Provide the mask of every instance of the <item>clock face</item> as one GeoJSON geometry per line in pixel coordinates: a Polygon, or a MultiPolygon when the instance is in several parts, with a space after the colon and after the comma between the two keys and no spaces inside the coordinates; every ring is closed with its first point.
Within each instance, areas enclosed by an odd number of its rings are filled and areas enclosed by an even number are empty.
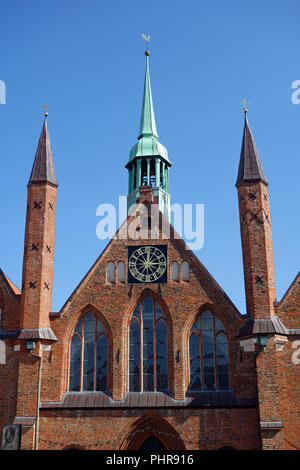
{"type": "Polygon", "coordinates": [[[167,282],[167,245],[147,245],[145,246],[132,246],[128,247],[128,283],[162,283],[167,282]]]}

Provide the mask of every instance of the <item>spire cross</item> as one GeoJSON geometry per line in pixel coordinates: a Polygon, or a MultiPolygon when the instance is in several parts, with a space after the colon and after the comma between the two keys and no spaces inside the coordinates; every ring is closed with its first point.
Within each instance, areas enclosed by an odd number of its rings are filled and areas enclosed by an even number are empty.
{"type": "Polygon", "coordinates": [[[146,36],[145,34],[142,34],[143,39],[147,42],[147,49],[146,54],[147,52],[149,56],[149,51],[148,46],[149,48],[150,35],[146,36]]]}
{"type": "Polygon", "coordinates": [[[45,102],[45,105],[41,107],[45,109],[44,116],[47,117],[48,116],[48,112],[47,112],[50,107],[47,102],[46,104],[45,102]]]}
{"type": "Polygon", "coordinates": [[[243,104],[244,108],[243,106],[243,112],[246,113],[247,113],[247,110],[246,105],[251,103],[247,102],[246,103],[245,97],[242,102],[239,104],[243,104]]]}

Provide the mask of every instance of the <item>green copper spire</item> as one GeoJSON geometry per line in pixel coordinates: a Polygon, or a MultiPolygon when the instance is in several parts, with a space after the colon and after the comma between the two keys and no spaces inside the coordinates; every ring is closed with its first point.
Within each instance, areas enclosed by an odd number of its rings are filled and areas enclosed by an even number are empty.
{"type": "Polygon", "coordinates": [[[153,136],[158,139],[154,110],[152,97],[150,77],[149,70],[149,51],[146,51],[145,56],[146,54],[146,67],[144,87],[143,101],[141,117],[140,128],[138,139],[142,138],[144,136],[153,136]]]}
{"type": "MultiPolygon", "coordinates": [[[[129,211],[139,198],[140,194],[140,188],[143,186],[152,186],[152,193],[159,206],[160,211],[170,220],[170,213],[169,172],[171,164],[168,158],[168,153],[166,148],[159,142],[156,124],[152,97],[149,68],[149,52],[148,47],[145,53],[146,57],[146,66],[142,109],[139,134],[137,143],[130,149],[129,160],[126,166],[129,172],[128,191],[127,203],[129,211]]],[[[144,39],[148,42],[150,38],[143,35],[144,39]]]]}
{"type": "Polygon", "coordinates": [[[146,57],[146,66],[144,86],[143,100],[139,133],[138,137],[138,141],[132,148],[129,155],[129,163],[137,157],[144,157],[159,156],[163,158],[166,162],[170,164],[167,150],[158,140],[158,136],[154,111],[151,87],[149,68],[149,50],[147,49],[145,53],[146,57]]]}

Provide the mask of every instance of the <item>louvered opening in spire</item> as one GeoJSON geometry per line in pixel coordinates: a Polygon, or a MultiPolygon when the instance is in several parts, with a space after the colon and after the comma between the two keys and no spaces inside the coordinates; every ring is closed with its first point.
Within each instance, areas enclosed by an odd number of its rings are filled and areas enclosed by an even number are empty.
{"type": "Polygon", "coordinates": [[[245,119],[243,137],[240,159],[238,174],[236,185],[237,186],[243,182],[248,181],[256,181],[260,180],[266,184],[268,184],[263,169],[257,149],[248,122],[247,117],[245,112],[245,119]]]}
{"type": "Polygon", "coordinates": [[[28,184],[41,183],[48,183],[53,185],[58,186],[56,178],[54,165],[51,148],[49,134],[47,126],[47,119],[45,118],[37,149],[33,166],[28,184]]]}

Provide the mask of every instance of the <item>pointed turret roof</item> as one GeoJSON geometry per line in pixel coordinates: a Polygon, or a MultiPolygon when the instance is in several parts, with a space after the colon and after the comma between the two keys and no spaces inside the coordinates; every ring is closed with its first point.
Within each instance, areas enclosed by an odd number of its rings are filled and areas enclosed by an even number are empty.
{"type": "Polygon", "coordinates": [[[149,71],[149,53],[150,52],[146,51],[146,66],[144,86],[143,102],[141,115],[140,128],[138,139],[140,139],[144,136],[152,136],[158,138],[154,111],[152,95],[151,88],[150,76],[149,71]]]}
{"type": "Polygon", "coordinates": [[[37,149],[33,166],[28,184],[41,183],[49,183],[55,186],[58,186],[56,179],[55,171],[51,148],[50,142],[49,131],[48,133],[46,114],[45,116],[44,122],[37,149]]]}
{"type": "Polygon", "coordinates": [[[148,49],[145,53],[146,57],[146,66],[144,86],[143,100],[138,141],[131,149],[129,157],[129,161],[127,165],[137,157],[142,157],[161,156],[170,166],[171,164],[168,158],[168,153],[166,148],[158,141],[159,137],[157,131],[154,109],[152,96],[149,67],[149,53],[148,49]]]}
{"type": "Polygon", "coordinates": [[[263,169],[253,136],[250,129],[247,118],[246,111],[245,113],[245,117],[243,137],[240,159],[238,174],[236,185],[237,186],[243,182],[247,181],[256,181],[260,180],[266,184],[268,184],[263,169]]]}

